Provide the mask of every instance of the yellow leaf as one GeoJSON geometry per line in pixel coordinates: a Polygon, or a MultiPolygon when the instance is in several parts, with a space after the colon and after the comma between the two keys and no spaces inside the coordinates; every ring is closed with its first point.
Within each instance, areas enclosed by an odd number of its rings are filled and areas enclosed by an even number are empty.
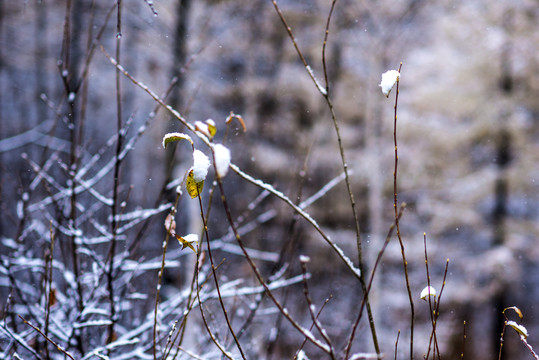
{"type": "Polygon", "coordinates": [[[234,118],[237,119],[241,126],[243,130],[243,132],[246,132],[246,128],[245,123],[242,116],[234,113],[232,112],[230,112],[230,114],[227,118],[225,122],[227,123],[225,124],[229,124],[234,118]]]}
{"type": "Polygon", "coordinates": [[[507,321],[506,324],[510,326],[518,333],[525,338],[529,337],[528,336],[528,332],[526,328],[524,326],[520,325],[513,321],[507,321]]]}
{"type": "Polygon", "coordinates": [[[510,310],[510,309],[515,311],[521,320],[523,319],[523,315],[521,311],[518,307],[514,306],[510,306],[512,307],[508,307],[503,310],[503,312],[504,314],[506,310],[510,310]]]}
{"type": "Polygon", "coordinates": [[[206,119],[206,124],[210,135],[210,139],[214,137],[215,136],[217,132],[217,128],[215,123],[212,119],[208,119],[207,121],[206,119]]]}
{"type": "Polygon", "coordinates": [[[182,246],[182,250],[188,247],[189,248],[194,252],[196,253],[196,251],[192,244],[193,241],[189,241],[178,235],[176,235],[176,237],[179,242],[182,246]]]}
{"type": "Polygon", "coordinates": [[[197,198],[195,197],[199,196],[203,189],[204,184],[204,180],[200,181],[201,182],[196,182],[193,175],[193,170],[191,169],[187,177],[186,184],[186,189],[192,199],[197,198]]]}
{"type": "Polygon", "coordinates": [[[193,142],[189,135],[184,134],[175,132],[176,133],[170,133],[166,134],[163,138],[162,144],[164,148],[171,142],[182,140],[188,140],[193,146],[193,142]]]}

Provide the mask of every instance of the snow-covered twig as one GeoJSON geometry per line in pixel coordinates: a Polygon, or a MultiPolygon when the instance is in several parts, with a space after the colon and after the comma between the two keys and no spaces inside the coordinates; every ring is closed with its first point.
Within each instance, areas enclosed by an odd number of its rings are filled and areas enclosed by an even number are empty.
{"type": "Polygon", "coordinates": [[[244,172],[237,166],[233,164],[230,164],[231,169],[242,178],[255,185],[269,192],[273,195],[280,199],[295,210],[296,212],[313,226],[339,257],[353,274],[359,279],[361,273],[359,269],[354,266],[352,262],[344,253],[341,248],[337,246],[321,228],[313,218],[301,208],[292,202],[289,198],[269,184],[265,183],[262,181],[254,178],[244,172]]]}

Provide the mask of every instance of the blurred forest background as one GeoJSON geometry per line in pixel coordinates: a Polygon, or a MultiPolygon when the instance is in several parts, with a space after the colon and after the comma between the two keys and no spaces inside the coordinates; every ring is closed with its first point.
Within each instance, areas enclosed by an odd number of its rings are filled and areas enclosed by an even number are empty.
{"type": "MultiPolygon", "coordinates": [[[[234,122],[227,141],[234,164],[300,203],[343,172],[330,113],[302,64],[270,0],[123,0],[119,26],[116,2],[97,0],[4,0],[0,2],[0,312],[3,324],[0,333],[0,351],[11,359],[17,346],[7,328],[36,349],[45,341],[15,315],[19,314],[43,327],[43,309],[28,310],[46,300],[30,288],[44,288],[52,232],[56,238],[52,275],[58,282],[56,307],[73,292],[86,301],[107,299],[106,282],[91,264],[98,253],[105,265],[121,252],[123,270],[147,262],[148,268],[124,281],[125,315],[118,314],[117,337],[127,336],[130,322],[138,326],[152,312],[165,232],[163,222],[176,196],[175,189],[193,160],[186,144],[164,149],[160,143],[165,132],[187,131],[143,91],[117,72],[100,47],[119,61],[128,72],[159,95],[172,86],[166,101],[190,121],[215,119],[221,141],[230,111],[243,116],[247,132],[234,122]],[[101,282],[101,296],[72,284],[70,272],[101,282]],[[118,147],[128,150],[118,167],[114,161],[118,147]],[[107,244],[113,236],[118,245],[110,250],[107,244]],[[122,89],[117,100],[117,78],[122,89]],[[76,199],[69,190],[78,189],[76,199]]],[[[464,319],[466,324],[465,359],[496,359],[503,308],[516,305],[522,310],[530,344],[539,348],[539,3],[535,0],[465,1],[385,0],[375,1],[339,0],[334,11],[326,50],[330,90],[342,134],[363,236],[366,267],[371,268],[393,220],[393,92],[387,100],[378,86],[382,72],[402,65],[398,112],[399,162],[399,200],[408,203],[400,224],[406,249],[412,292],[416,296],[416,356],[421,359],[428,345],[430,330],[428,306],[418,298],[426,284],[423,233],[427,234],[431,281],[439,290],[447,257],[450,261],[437,329],[443,359],[461,358],[464,319]]],[[[244,236],[249,247],[260,251],[258,261],[266,276],[286,262],[291,276],[299,274],[298,254],[310,256],[311,296],[318,306],[332,296],[320,318],[331,336],[344,339],[361,301],[361,288],[309,224],[296,218],[292,209],[232,173],[223,180],[237,223],[253,225],[244,236]]],[[[399,243],[392,239],[384,257],[370,297],[382,350],[390,359],[400,329],[399,358],[407,358],[409,308],[399,243]]],[[[327,0],[280,0],[280,6],[315,77],[322,79],[322,43],[331,2],[327,0]]],[[[306,210],[352,259],[356,259],[354,224],[346,188],[342,181],[306,210]]],[[[250,358],[291,358],[304,337],[270,311],[249,329],[250,358]],[[280,329],[278,337],[269,328],[280,329]]],[[[251,278],[231,236],[216,194],[208,227],[215,242],[217,263],[226,258],[219,272],[223,279],[251,278]]],[[[169,243],[170,266],[164,271],[163,300],[173,299],[189,282],[194,255],[169,243]]],[[[51,336],[72,352],[84,354],[101,343],[108,322],[87,326],[88,344],[79,345],[80,327],[63,338],[52,329],[74,317],[69,306],[82,310],[85,304],[66,305],[51,326],[51,336]]],[[[201,232],[198,202],[183,195],[179,200],[177,222],[180,233],[201,232]]],[[[299,282],[282,290],[288,306],[299,318],[310,319],[299,282]]],[[[532,358],[514,332],[506,335],[504,359],[532,358]]],[[[361,323],[355,351],[372,351],[367,322],[361,323]]],[[[210,180],[202,197],[207,200],[210,180]]],[[[247,315],[236,309],[238,320],[247,315]]],[[[146,358],[137,352],[131,358],[146,358]]]]}

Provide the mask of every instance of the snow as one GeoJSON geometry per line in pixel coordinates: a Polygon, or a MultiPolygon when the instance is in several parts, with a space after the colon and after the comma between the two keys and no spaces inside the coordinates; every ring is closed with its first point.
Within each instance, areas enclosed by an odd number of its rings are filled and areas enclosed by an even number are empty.
{"type": "Polygon", "coordinates": [[[304,350],[300,350],[297,356],[297,359],[300,360],[309,360],[309,359],[305,353],[304,350]]]}
{"type": "Polygon", "coordinates": [[[196,234],[189,234],[187,235],[182,237],[186,242],[191,243],[198,243],[199,239],[198,235],[196,234]]]}
{"type": "Polygon", "coordinates": [[[24,215],[23,206],[23,202],[21,201],[17,201],[16,210],[17,218],[19,219],[23,219],[24,215]]]}
{"type": "Polygon", "coordinates": [[[305,255],[300,255],[299,257],[299,261],[302,263],[306,263],[310,262],[310,257],[305,255]]]}
{"type": "Polygon", "coordinates": [[[174,133],[168,133],[163,137],[162,144],[163,148],[166,148],[166,145],[171,141],[177,141],[182,139],[187,140],[192,144],[193,144],[193,142],[190,136],[186,134],[177,132],[172,132],[174,133]]]}
{"type": "Polygon", "coordinates": [[[210,162],[208,158],[204,153],[197,149],[193,153],[193,160],[194,158],[193,167],[193,179],[198,183],[205,180],[207,175],[209,166],[210,166],[210,162]]]}
{"type": "MultiPolygon", "coordinates": [[[[160,269],[162,265],[162,261],[153,261],[142,263],[135,261],[131,260],[127,260],[122,264],[121,271],[133,271],[144,272],[150,270],[155,270],[160,269]]],[[[164,268],[172,268],[180,266],[180,262],[176,260],[167,260],[164,268]]]]}
{"type": "Polygon", "coordinates": [[[378,355],[375,353],[354,353],[350,358],[350,360],[370,359],[381,359],[383,354],[379,355],[378,355]]]}
{"type": "Polygon", "coordinates": [[[218,144],[214,146],[215,165],[218,176],[222,178],[227,174],[230,165],[231,157],[230,150],[222,144],[218,144]]]}
{"type": "MultiPolygon", "coordinates": [[[[237,255],[244,256],[242,248],[237,245],[221,240],[213,240],[211,245],[213,249],[219,249],[226,252],[237,255]]],[[[273,262],[277,262],[279,258],[279,254],[272,252],[267,252],[255,249],[249,248],[245,248],[249,256],[254,259],[265,261],[273,262]]]]}
{"type": "Polygon", "coordinates": [[[81,323],[82,322],[77,322],[73,323],[73,328],[75,329],[84,328],[82,327],[101,326],[106,326],[111,324],[113,322],[110,320],[104,319],[106,320],[92,320],[81,323]]]}
{"type": "Polygon", "coordinates": [[[210,136],[210,132],[207,124],[204,123],[200,121],[196,121],[195,123],[195,127],[196,131],[197,131],[209,138],[210,136]]]}
{"type": "Polygon", "coordinates": [[[382,79],[380,84],[379,85],[382,89],[383,94],[387,97],[388,97],[390,92],[399,79],[400,75],[400,73],[396,70],[390,70],[382,74],[382,79]]]}
{"type": "Polygon", "coordinates": [[[321,85],[318,80],[315,76],[313,71],[311,67],[308,65],[307,64],[306,68],[319,91],[322,95],[327,95],[327,93],[326,88],[321,85]]]}
{"type": "Polygon", "coordinates": [[[424,300],[427,300],[428,295],[436,297],[436,292],[435,288],[431,286],[427,286],[421,291],[420,298],[424,300]]]}
{"type": "MultiPolygon", "coordinates": [[[[345,179],[345,173],[343,172],[338,176],[334,178],[320,189],[320,190],[307,199],[298,205],[301,209],[305,209],[306,208],[316,201],[322,197],[334,187],[343,180],[345,179]]],[[[349,174],[350,175],[354,174],[353,173],[350,169],[349,174]]]]}
{"type": "Polygon", "coordinates": [[[230,164],[230,168],[236,173],[244,179],[253,184],[256,185],[272,194],[285,202],[297,212],[302,217],[312,225],[319,233],[328,244],[337,254],[345,264],[353,273],[357,278],[360,278],[360,269],[355,267],[350,259],[344,254],[343,250],[330,239],[330,237],[323,232],[319,224],[306,212],[295,204],[281,192],[277,190],[272,186],[243,172],[240,168],[233,164],[230,164]]]}
{"type": "MultiPolygon", "coordinates": [[[[140,220],[144,220],[152,216],[160,213],[166,210],[169,210],[173,204],[171,203],[165,203],[156,208],[143,209],[139,209],[131,212],[116,215],[115,218],[116,221],[123,221],[140,220]]],[[[111,221],[111,217],[109,215],[109,221],[111,221]]]]}
{"type": "Polygon", "coordinates": [[[523,326],[518,324],[514,321],[507,321],[506,324],[512,327],[522,336],[525,338],[529,337],[528,336],[528,332],[527,329],[523,326]]]}

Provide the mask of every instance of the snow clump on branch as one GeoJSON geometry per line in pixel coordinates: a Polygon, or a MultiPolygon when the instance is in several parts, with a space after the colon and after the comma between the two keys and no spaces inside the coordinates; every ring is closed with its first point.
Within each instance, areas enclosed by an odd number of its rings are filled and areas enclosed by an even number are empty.
{"type": "Polygon", "coordinates": [[[209,166],[210,166],[210,162],[208,158],[204,153],[197,149],[193,153],[193,160],[194,158],[193,167],[193,179],[198,183],[205,180],[207,175],[209,166]]]}
{"type": "Polygon", "coordinates": [[[230,150],[222,144],[218,144],[214,146],[215,164],[218,176],[222,179],[227,173],[229,168],[231,157],[230,150]]]}
{"type": "Polygon", "coordinates": [[[383,94],[387,97],[388,97],[390,92],[399,79],[400,75],[400,73],[396,70],[390,70],[382,74],[382,79],[380,84],[379,85],[382,89],[383,94]]]}

